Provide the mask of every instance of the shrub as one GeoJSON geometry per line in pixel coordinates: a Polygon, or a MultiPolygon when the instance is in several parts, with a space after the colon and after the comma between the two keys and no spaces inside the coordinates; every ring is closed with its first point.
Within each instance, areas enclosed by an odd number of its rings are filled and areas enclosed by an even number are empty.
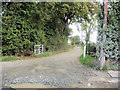
{"type": "Polygon", "coordinates": [[[88,55],[95,56],[96,50],[96,45],[93,43],[89,43],[87,47],[88,55]]]}

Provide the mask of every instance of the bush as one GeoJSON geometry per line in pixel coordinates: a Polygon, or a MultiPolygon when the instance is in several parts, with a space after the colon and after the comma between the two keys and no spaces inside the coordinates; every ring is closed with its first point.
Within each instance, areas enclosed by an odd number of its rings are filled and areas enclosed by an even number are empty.
{"type": "Polygon", "coordinates": [[[95,58],[96,49],[96,45],[93,43],[89,43],[87,47],[88,56],[89,55],[94,56],[95,58]]]}
{"type": "MultiPolygon", "coordinates": [[[[7,55],[26,56],[31,56],[34,50],[34,45],[39,44],[44,44],[47,51],[55,51],[57,50],[66,48],[68,43],[68,38],[67,38],[72,30],[71,30],[67,25],[63,31],[62,30],[64,25],[63,21],[64,20],[59,17],[58,18],[58,14],[50,13],[53,12],[57,13],[56,12],[55,10],[59,11],[57,9],[49,9],[51,8],[51,4],[47,3],[35,3],[17,3],[15,2],[11,3],[5,2],[7,3],[2,3],[2,9],[4,13],[2,15],[2,47],[2,53],[5,57],[7,55]],[[47,5],[47,9],[42,6],[46,5],[45,6],[47,5]],[[31,12],[31,11],[35,11],[36,12],[31,12]],[[44,13],[43,11],[44,9],[44,13]],[[49,20],[48,18],[49,16],[49,20]],[[43,8],[40,8],[41,7],[43,8]]],[[[58,4],[61,5],[63,4],[58,4]]],[[[56,8],[56,4],[55,7],[56,8]]]]}

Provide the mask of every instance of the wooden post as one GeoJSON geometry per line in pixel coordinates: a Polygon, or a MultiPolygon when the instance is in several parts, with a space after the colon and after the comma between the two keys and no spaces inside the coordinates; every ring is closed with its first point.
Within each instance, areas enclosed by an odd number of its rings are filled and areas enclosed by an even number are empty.
{"type": "MultiPolygon", "coordinates": [[[[104,53],[103,46],[106,40],[106,31],[103,31],[103,37],[102,44],[101,51],[100,55],[101,53],[100,59],[101,63],[100,61],[101,65],[100,63],[100,69],[102,70],[104,66],[105,62],[105,57],[104,53]]],[[[108,0],[105,0],[104,3],[104,16],[103,29],[105,30],[107,26],[107,10],[108,4],[108,0]]]]}

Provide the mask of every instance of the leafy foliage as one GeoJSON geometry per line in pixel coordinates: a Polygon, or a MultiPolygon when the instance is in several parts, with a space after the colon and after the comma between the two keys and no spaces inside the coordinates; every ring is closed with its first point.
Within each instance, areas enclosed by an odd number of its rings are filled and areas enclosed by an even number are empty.
{"type": "Polygon", "coordinates": [[[80,44],[80,37],[77,35],[73,37],[71,37],[71,41],[72,45],[76,44],[80,44]]]}
{"type": "MultiPolygon", "coordinates": [[[[108,60],[109,59],[119,60],[120,50],[119,52],[120,44],[120,39],[119,41],[120,35],[119,36],[120,31],[119,22],[120,22],[119,17],[120,19],[120,12],[119,14],[120,8],[120,2],[108,2],[109,7],[108,8],[108,18],[107,29],[104,31],[106,31],[106,41],[103,46],[104,48],[105,56],[108,60]]],[[[101,43],[102,37],[101,37],[102,35],[102,31],[103,33],[104,29],[102,29],[103,25],[102,27],[103,23],[102,24],[103,20],[103,12],[102,12],[103,10],[102,5],[98,5],[100,6],[100,10],[98,15],[99,21],[98,19],[99,24],[98,22],[99,26],[98,37],[97,52],[97,55],[101,54],[100,53],[101,43]]]]}
{"type": "Polygon", "coordinates": [[[80,47],[82,50],[83,52],[84,50],[84,46],[80,46],[80,47]]]}
{"type": "Polygon", "coordinates": [[[95,63],[95,61],[96,63],[95,58],[92,57],[88,55],[87,54],[85,58],[83,58],[83,54],[82,54],[79,59],[80,62],[84,65],[85,65],[89,67],[96,67],[95,63]]]}
{"type": "Polygon", "coordinates": [[[52,51],[60,49],[63,49],[67,47],[67,40],[71,30],[68,27],[69,24],[77,21],[80,22],[83,20],[89,20],[88,15],[89,13],[94,14],[95,9],[94,4],[93,4],[89,2],[78,2],[80,3],[74,2],[73,3],[67,2],[38,2],[40,3],[32,2],[3,2],[2,5],[3,5],[2,8],[3,13],[2,18],[2,39],[3,43],[2,44],[3,48],[2,49],[3,55],[15,55],[19,56],[20,55],[31,55],[34,48],[33,48],[35,44],[44,44],[46,51],[52,51]]]}
{"type": "Polygon", "coordinates": [[[92,55],[91,56],[95,57],[96,51],[96,44],[94,43],[89,43],[87,47],[88,53],[87,51],[88,55],[92,55]]]}

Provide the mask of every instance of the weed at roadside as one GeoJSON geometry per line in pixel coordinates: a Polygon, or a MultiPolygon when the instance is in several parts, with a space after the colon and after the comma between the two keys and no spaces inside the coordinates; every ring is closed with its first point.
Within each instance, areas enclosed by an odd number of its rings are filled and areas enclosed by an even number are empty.
{"type": "Polygon", "coordinates": [[[21,58],[13,56],[4,56],[3,58],[2,56],[2,61],[9,61],[20,60],[21,58]]]}

